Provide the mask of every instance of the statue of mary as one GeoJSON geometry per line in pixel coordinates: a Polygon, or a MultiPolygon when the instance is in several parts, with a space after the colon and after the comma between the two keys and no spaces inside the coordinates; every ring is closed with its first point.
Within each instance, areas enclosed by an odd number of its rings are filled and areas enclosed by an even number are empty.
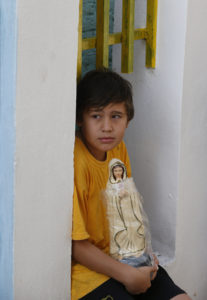
{"type": "Polygon", "coordinates": [[[110,255],[116,259],[136,267],[143,265],[152,265],[153,261],[150,236],[147,216],[144,212],[141,200],[141,197],[138,192],[134,183],[133,178],[128,178],[126,168],[122,161],[116,159],[112,159],[109,164],[109,178],[105,192],[108,221],[109,221],[110,243],[110,255]]]}

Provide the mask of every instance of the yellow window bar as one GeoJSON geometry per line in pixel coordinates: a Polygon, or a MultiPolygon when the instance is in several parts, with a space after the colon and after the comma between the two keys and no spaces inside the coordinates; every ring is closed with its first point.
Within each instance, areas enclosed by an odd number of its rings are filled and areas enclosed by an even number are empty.
{"type": "Polygon", "coordinates": [[[129,73],[133,72],[133,65],[134,45],[134,18],[135,4],[135,0],[123,0],[123,6],[122,11],[123,9],[122,18],[122,67],[121,69],[122,73],[129,73]]]}
{"type": "Polygon", "coordinates": [[[97,0],[97,22],[98,26],[96,26],[96,67],[98,68],[104,66],[108,67],[109,51],[109,47],[108,49],[109,44],[108,39],[109,41],[109,15],[110,1],[108,0],[97,0]]]}
{"type": "Polygon", "coordinates": [[[158,0],[148,0],[147,3],[147,19],[146,38],[146,67],[150,68],[155,68],[156,62],[156,41],[157,21],[157,14],[158,0]]]}
{"type": "Polygon", "coordinates": [[[142,39],[146,41],[146,67],[151,68],[155,68],[156,62],[156,40],[157,18],[157,14],[158,0],[147,0],[147,20],[146,28],[142,28],[134,29],[135,0],[123,0],[122,27],[122,32],[120,33],[109,34],[109,14],[110,0],[97,0],[97,14],[96,37],[82,39],[82,0],[80,0],[79,9],[79,27],[78,50],[77,77],[80,78],[82,65],[82,51],[85,50],[96,48],[96,67],[98,68],[103,66],[108,67],[109,47],[111,45],[122,43],[122,67],[121,69],[123,73],[129,73],[133,72],[134,41],[142,39]]]}

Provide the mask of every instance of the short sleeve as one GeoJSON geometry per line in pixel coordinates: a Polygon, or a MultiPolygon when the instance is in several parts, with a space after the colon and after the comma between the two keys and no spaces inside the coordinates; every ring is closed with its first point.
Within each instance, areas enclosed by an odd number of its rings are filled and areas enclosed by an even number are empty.
{"type": "MultiPolygon", "coordinates": [[[[73,218],[72,235],[72,239],[75,240],[81,240],[88,239],[89,237],[89,235],[86,229],[85,222],[86,224],[86,220],[85,220],[83,211],[81,211],[81,207],[82,207],[81,203],[80,194],[78,193],[76,185],[74,186],[73,203],[73,218]]],[[[83,199],[82,200],[83,202],[83,199]]]]}

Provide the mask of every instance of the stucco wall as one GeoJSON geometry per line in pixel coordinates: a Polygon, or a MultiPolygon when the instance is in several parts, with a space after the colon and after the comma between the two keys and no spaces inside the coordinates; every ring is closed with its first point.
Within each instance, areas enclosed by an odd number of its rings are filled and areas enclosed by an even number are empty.
{"type": "MultiPolygon", "coordinates": [[[[145,200],[145,207],[149,216],[152,230],[154,248],[166,257],[167,269],[178,285],[187,290],[192,298],[200,300],[206,299],[207,289],[206,285],[207,269],[205,255],[207,243],[206,233],[207,221],[206,215],[207,207],[206,201],[207,195],[206,183],[207,171],[207,140],[206,136],[207,122],[207,97],[206,76],[207,62],[205,58],[207,49],[207,43],[203,36],[205,36],[207,5],[205,0],[194,1],[190,0],[186,1],[159,1],[157,48],[157,65],[155,70],[145,69],[145,44],[141,41],[136,42],[134,58],[135,64],[134,73],[130,75],[123,75],[133,83],[136,115],[127,132],[126,139],[132,162],[133,172],[137,185],[145,200]],[[174,259],[174,263],[168,263],[174,259]]],[[[145,20],[143,16],[146,9],[146,1],[143,1],[136,20],[137,25],[144,26],[145,20]]],[[[120,72],[120,48],[118,45],[114,51],[114,68],[120,72]]],[[[120,0],[115,5],[115,23],[118,29],[121,23],[116,19],[120,9],[120,0]]]]}
{"type": "Polygon", "coordinates": [[[73,150],[75,119],[76,65],[78,18],[78,1],[19,0],[17,8],[18,22],[17,79],[16,114],[16,152],[14,230],[14,300],[70,299],[70,264],[71,244],[70,239],[73,184],[73,150]]]}
{"type": "MultiPolygon", "coordinates": [[[[134,56],[134,72],[131,74],[121,75],[130,80],[133,86],[135,111],[135,117],[130,125],[125,138],[132,163],[133,169],[133,176],[139,190],[143,196],[145,201],[144,205],[150,220],[153,243],[153,248],[162,255],[162,261],[168,261],[173,260],[175,253],[176,209],[178,194],[179,151],[181,120],[182,84],[184,61],[184,54],[186,23],[186,1],[174,0],[176,1],[159,1],[158,10],[157,43],[156,69],[147,69],[145,66],[145,41],[135,41],[134,56]]],[[[146,27],[146,5],[147,1],[140,2],[136,1],[136,7],[135,28],[146,27]]],[[[121,30],[121,20],[120,16],[121,6],[119,0],[115,7],[115,31],[121,30]]],[[[120,45],[114,48],[114,66],[115,70],[120,71],[120,45]]]]}
{"type": "Polygon", "coordinates": [[[207,209],[207,189],[206,185],[207,171],[207,93],[206,77],[207,61],[205,58],[207,50],[207,42],[204,37],[206,32],[207,22],[206,16],[207,12],[207,5],[206,1],[202,0],[195,1],[189,0],[188,4],[187,27],[183,89],[182,114],[181,143],[179,182],[178,219],[176,239],[176,261],[170,269],[173,275],[190,293],[195,300],[202,300],[206,299],[207,291],[207,262],[206,258],[207,238],[206,230],[207,226],[207,219],[206,215],[207,209]]]}

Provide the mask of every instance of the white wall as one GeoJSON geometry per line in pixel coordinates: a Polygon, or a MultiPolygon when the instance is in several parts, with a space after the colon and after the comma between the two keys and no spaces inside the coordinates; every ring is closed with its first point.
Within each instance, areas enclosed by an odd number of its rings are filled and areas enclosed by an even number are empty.
{"type": "MultiPolygon", "coordinates": [[[[206,34],[207,20],[207,5],[205,0],[168,1],[159,1],[157,48],[157,66],[155,70],[149,70],[145,68],[145,44],[141,41],[136,42],[134,59],[135,63],[134,74],[124,76],[133,83],[136,115],[127,133],[126,140],[133,164],[133,174],[137,184],[145,200],[145,207],[151,221],[154,249],[159,251],[162,255],[168,256],[168,271],[178,285],[187,290],[192,299],[202,300],[206,299],[207,289],[207,262],[206,257],[207,237],[206,233],[207,223],[206,213],[207,209],[207,190],[206,186],[207,170],[207,91],[206,78],[207,62],[206,58],[207,48],[206,34]],[[174,262],[169,265],[169,261],[174,258],[174,262]]],[[[120,71],[120,46],[114,51],[115,69],[120,71]]],[[[144,27],[144,18],[140,15],[140,21],[136,23],[144,27]]],[[[144,12],[146,1],[143,1],[140,11],[144,12]]],[[[116,8],[119,13],[119,7],[117,3],[116,8]]]]}
{"type": "Polygon", "coordinates": [[[206,258],[207,240],[206,227],[207,229],[207,219],[206,215],[207,209],[207,187],[206,183],[207,173],[207,89],[206,78],[207,62],[206,58],[207,48],[206,34],[207,22],[206,16],[207,12],[207,4],[205,0],[197,0],[199,1],[188,0],[188,10],[185,61],[183,88],[182,117],[181,146],[179,185],[178,221],[176,239],[176,262],[170,269],[174,278],[181,282],[194,298],[192,299],[203,300],[207,298],[207,262],[206,258]]]}
{"type": "MultiPolygon", "coordinates": [[[[134,72],[129,75],[123,75],[132,82],[134,94],[135,117],[130,126],[125,139],[127,144],[132,163],[133,173],[137,186],[144,198],[145,202],[145,208],[150,220],[154,249],[164,256],[168,261],[174,259],[175,243],[176,207],[178,196],[179,151],[181,118],[182,86],[186,24],[186,0],[182,1],[177,0],[169,1],[158,1],[157,55],[156,59],[157,63],[155,70],[145,68],[145,41],[136,41],[134,52],[134,72]]],[[[136,1],[136,9],[135,28],[145,27],[146,5],[146,1],[136,1]]],[[[115,70],[120,71],[120,45],[114,50],[114,64],[115,70]]],[[[116,29],[120,32],[120,9],[118,3],[116,3],[116,29]]]]}
{"type": "Polygon", "coordinates": [[[17,8],[18,24],[17,90],[16,107],[16,145],[15,194],[14,276],[14,300],[70,299],[70,258],[71,252],[70,245],[71,218],[73,183],[73,149],[75,121],[76,66],[78,15],[78,1],[19,0],[17,8]]]}

